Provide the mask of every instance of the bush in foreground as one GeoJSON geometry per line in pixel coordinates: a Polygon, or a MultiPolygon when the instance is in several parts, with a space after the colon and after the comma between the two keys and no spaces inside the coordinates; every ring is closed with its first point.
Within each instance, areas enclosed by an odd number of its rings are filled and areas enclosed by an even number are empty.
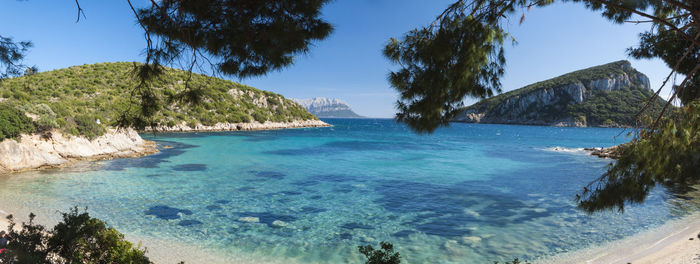
{"type": "Polygon", "coordinates": [[[53,229],[49,230],[45,227],[34,222],[35,215],[30,214],[28,223],[22,223],[21,229],[15,229],[16,224],[12,216],[7,216],[10,223],[9,232],[10,242],[5,253],[0,254],[0,263],[32,263],[43,264],[66,263],[81,263],[148,264],[153,263],[145,256],[146,250],[135,246],[124,239],[124,235],[112,228],[107,227],[105,222],[89,216],[87,212],[80,212],[77,207],[72,209],[67,213],[62,213],[63,221],[57,224],[53,229]]]}

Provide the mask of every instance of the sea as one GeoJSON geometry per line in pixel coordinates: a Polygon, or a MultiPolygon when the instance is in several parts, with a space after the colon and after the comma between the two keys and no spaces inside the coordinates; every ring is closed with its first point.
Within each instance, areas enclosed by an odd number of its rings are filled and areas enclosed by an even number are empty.
{"type": "MultiPolygon", "coordinates": [[[[577,208],[575,197],[585,186],[604,174],[611,160],[589,156],[582,148],[611,146],[629,141],[628,131],[616,128],[579,128],[455,123],[432,134],[416,134],[404,125],[390,119],[324,119],[333,127],[239,132],[141,134],[146,139],[156,141],[161,152],[145,157],[81,163],[69,167],[0,176],[0,208],[21,217],[33,212],[39,221],[50,223],[60,220],[60,214],[75,206],[106,222],[129,237],[177,244],[191,253],[205,249],[224,263],[262,262],[279,263],[364,263],[357,246],[370,245],[377,248],[382,240],[392,244],[404,263],[491,263],[495,261],[536,260],[624,238],[682,217],[698,210],[687,198],[660,187],[653,189],[645,203],[628,205],[624,211],[613,210],[588,214],[577,208]]],[[[181,250],[172,254],[190,255],[181,250]]]]}

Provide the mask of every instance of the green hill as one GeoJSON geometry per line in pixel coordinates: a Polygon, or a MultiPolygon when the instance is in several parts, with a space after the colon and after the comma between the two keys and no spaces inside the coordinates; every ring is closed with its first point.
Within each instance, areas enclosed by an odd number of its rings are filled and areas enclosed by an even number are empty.
{"type": "MultiPolygon", "coordinates": [[[[34,127],[39,130],[58,128],[75,135],[80,134],[91,137],[101,134],[107,126],[113,125],[119,115],[137,108],[130,100],[130,92],[137,84],[132,74],[134,63],[120,62],[77,66],[9,79],[0,81],[0,104],[13,107],[33,118],[34,127]]],[[[318,119],[302,107],[278,94],[257,89],[230,81],[193,73],[191,76],[185,71],[167,68],[162,77],[154,82],[158,102],[164,106],[154,117],[153,121],[159,125],[171,127],[185,122],[190,128],[200,124],[209,126],[218,123],[245,123],[257,121],[291,122],[297,120],[318,119]],[[184,89],[189,77],[189,87],[204,87],[200,104],[188,104],[173,98],[184,89]]],[[[21,120],[16,117],[11,119],[12,111],[0,111],[0,119],[21,120]]]]}
{"type": "MultiPolygon", "coordinates": [[[[548,80],[539,82],[483,100],[465,108],[455,121],[465,122],[519,124],[579,126],[631,126],[635,124],[633,117],[653,94],[647,77],[633,68],[628,61],[619,61],[568,73],[548,80]]],[[[666,102],[659,98],[651,107],[656,110],[661,109],[666,102]]]]}

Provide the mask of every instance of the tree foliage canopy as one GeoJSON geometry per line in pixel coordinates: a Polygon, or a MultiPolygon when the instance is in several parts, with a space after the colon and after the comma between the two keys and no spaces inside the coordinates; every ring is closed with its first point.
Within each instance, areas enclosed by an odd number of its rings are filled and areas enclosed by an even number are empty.
{"type": "Polygon", "coordinates": [[[411,30],[399,40],[392,38],[384,49],[384,55],[392,62],[399,65],[400,69],[389,74],[389,82],[400,94],[400,98],[397,102],[397,120],[404,122],[417,132],[431,132],[441,126],[447,126],[459,112],[463,105],[462,101],[467,97],[485,98],[501,92],[500,78],[505,72],[505,59],[503,45],[509,36],[502,26],[501,20],[504,15],[515,11],[517,7],[547,5],[551,0],[535,2],[520,0],[478,0],[476,1],[458,1],[452,4],[429,25],[411,30]]]}
{"type": "Polygon", "coordinates": [[[610,165],[607,171],[602,177],[586,187],[582,193],[577,196],[579,207],[589,212],[615,208],[622,211],[626,203],[639,203],[643,202],[652,188],[658,184],[677,192],[684,192],[690,190],[691,186],[700,183],[700,131],[700,101],[687,106],[679,113],[683,116],[672,118],[666,118],[657,130],[642,130],[638,138],[631,143],[621,148],[620,158],[614,163],[610,165]]]}
{"type": "Polygon", "coordinates": [[[149,46],[147,55],[156,63],[162,59],[175,59],[183,55],[206,55],[215,68],[222,73],[240,77],[263,75],[273,70],[278,70],[293,63],[295,55],[307,52],[313,41],[326,38],[332,31],[331,25],[319,18],[321,7],[330,0],[308,0],[286,1],[267,0],[261,1],[231,0],[201,0],[197,1],[177,0],[167,0],[152,3],[152,7],[137,9],[137,17],[147,33],[161,38],[160,44],[149,46]]]}
{"type": "Polygon", "coordinates": [[[397,119],[404,122],[419,132],[431,132],[438,127],[446,125],[454,118],[463,105],[462,100],[467,96],[484,98],[500,91],[499,77],[503,75],[505,59],[501,45],[506,34],[498,27],[489,26],[476,22],[474,17],[461,14],[455,14],[443,17],[439,25],[412,30],[401,40],[392,39],[384,50],[384,55],[393,62],[402,66],[399,71],[390,73],[389,82],[400,94],[400,99],[397,103],[397,119]]]}

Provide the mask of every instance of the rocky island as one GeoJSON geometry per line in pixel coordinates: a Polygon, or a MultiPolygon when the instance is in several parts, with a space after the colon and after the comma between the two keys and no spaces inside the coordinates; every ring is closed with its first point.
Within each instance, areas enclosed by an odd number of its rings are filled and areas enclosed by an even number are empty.
{"type": "MultiPolygon", "coordinates": [[[[551,79],[536,83],[486,99],[465,108],[455,120],[456,122],[514,124],[558,126],[579,126],[627,127],[634,125],[634,116],[654,93],[651,89],[648,77],[634,69],[629,61],[619,61],[611,63],[593,67],[569,73],[551,79]]],[[[659,99],[651,105],[652,109],[661,109],[665,101],[659,99]]]]}
{"type": "MultiPolygon", "coordinates": [[[[141,138],[134,128],[116,128],[116,119],[122,113],[134,110],[130,89],[137,84],[131,73],[134,63],[118,63],[105,63],[77,66],[2,80],[0,87],[0,173],[59,166],[78,160],[89,160],[132,157],[150,154],[158,151],[154,143],[141,138]]],[[[277,94],[230,81],[199,74],[190,74],[185,71],[167,68],[162,77],[155,81],[157,102],[164,106],[149,122],[156,125],[144,127],[143,131],[179,132],[257,130],[329,126],[298,104],[277,94]],[[174,97],[187,86],[202,90],[201,104],[189,104],[174,97]]]]}

